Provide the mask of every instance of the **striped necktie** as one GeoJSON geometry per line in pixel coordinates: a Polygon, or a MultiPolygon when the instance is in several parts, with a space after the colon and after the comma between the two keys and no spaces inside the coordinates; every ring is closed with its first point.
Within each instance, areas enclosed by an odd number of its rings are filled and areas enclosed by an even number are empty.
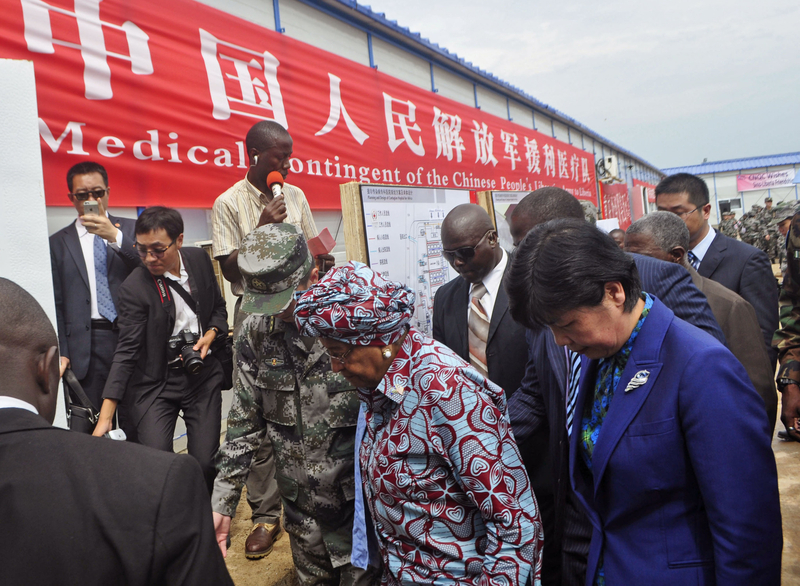
{"type": "Polygon", "coordinates": [[[581,368],[581,355],[566,348],[569,368],[568,373],[566,405],[566,425],[568,436],[571,435],[572,424],[578,392],[581,368]]]}
{"type": "Polygon", "coordinates": [[[488,378],[488,371],[486,357],[486,348],[490,323],[487,314],[479,301],[488,293],[485,286],[482,282],[475,285],[472,289],[468,314],[468,326],[469,330],[468,334],[469,356],[471,365],[483,375],[488,378]]]}
{"type": "Polygon", "coordinates": [[[701,261],[692,251],[688,251],[687,256],[690,263],[695,270],[699,270],[700,265],[701,261]]]}

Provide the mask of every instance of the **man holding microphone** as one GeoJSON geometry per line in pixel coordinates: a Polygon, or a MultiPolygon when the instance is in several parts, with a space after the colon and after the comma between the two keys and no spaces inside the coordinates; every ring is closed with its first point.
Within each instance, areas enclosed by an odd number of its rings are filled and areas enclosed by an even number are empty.
{"type": "MultiPolygon", "coordinates": [[[[234,319],[234,336],[238,337],[243,317],[239,310],[244,289],[243,280],[237,265],[238,251],[245,236],[255,229],[267,224],[286,222],[297,226],[307,240],[317,236],[318,232],[303,190],[282,181],[288,175],[293,148],[293,141],[287,130],[275,121],[259,121],[248,131],[245,141],[250,165],[246,176],[218,197],[213,205],[212,222],[213,257],[219,261],[223,275],[231,284],[231,290],[239,299],[236,304],[234,319]]],[[[247,483],[247,496],[252,512],[253,528],[245,543],[246,555],[249,559],[258,559],[270,554],[274,540],[280,535],[280,498],[275,478],[275,466],[271,442],[266,438],[253,458],[247,483]]],[[[334,263],[332,255],[321,255],[316,258],[322,273],[334,263]]],[[[239,373],[234,372],[234,381],[239,373]]]]}

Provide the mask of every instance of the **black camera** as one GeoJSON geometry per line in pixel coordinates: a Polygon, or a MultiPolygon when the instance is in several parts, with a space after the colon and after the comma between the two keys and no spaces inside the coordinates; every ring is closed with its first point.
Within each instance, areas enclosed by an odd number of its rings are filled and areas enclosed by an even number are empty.
{"type": "Polygon", "coordinates": [[[200,336],[187,329],[168,339],[168,350],[169,362],[172,363],[180,359],[186,372],[191,375],[197,374],[203,366],[203,360],[199,351],[193,349],[194,345],[198,342],[200,336]]]}

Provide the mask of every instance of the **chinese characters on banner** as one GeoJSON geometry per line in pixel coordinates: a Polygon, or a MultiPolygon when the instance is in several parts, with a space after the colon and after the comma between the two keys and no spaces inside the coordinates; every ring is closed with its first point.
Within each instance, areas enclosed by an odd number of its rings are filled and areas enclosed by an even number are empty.
{"type": "Polygon", "coordinates": [[[632,222],[628,186],[624,183],[612,185],[601,183],[601,191],[602,213],[604,219],[618,218],[619,222],[619,229],[626,230],[632,222]]]}
{"type": "Polygon", "coordinates": [[[633,218],[638,219],[647,213],[655,209],[655,186],[637,179],[633,179],[633,218]]]}
{"type": "Polygon", "coordinates": [[[295,142],[289,181],[304,189],[314,209],[340,209],[338,184],[352,181],[480,190],[527,191],[549,184],[565,188],[579,198],[597,202],[593,155],[543,134],[406,83],[372,69],[192,1],[54,0],[0,0],[4,15],[0,22],[0,58],[32,60],[35,65],[46,199],[48,205],[67,205],[65,178],[68,167],[83,160],[95,160],[108,167],[115,206],[164,204],[181,207],[210,207],[217,195],[244,176],[249,164],[244,143],[246,132],[257,120],[272,119],[287,127],[295,142]]]}

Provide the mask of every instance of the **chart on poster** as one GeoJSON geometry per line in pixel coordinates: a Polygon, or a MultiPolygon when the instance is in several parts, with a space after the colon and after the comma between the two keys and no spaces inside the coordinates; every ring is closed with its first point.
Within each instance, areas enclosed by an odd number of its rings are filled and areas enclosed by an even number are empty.
{"type": "Polygon", "coordinates": [[[439,287],[458,276],[442,255],[441,224],[448,212],[458,205],[470,202],[470,192],[465,190],[433,189],[395,186],[371,186],[361,185],[361,194],[367,250],[368,265],[386,279],[403,282],[416,292],[415,312],[416,326],[430,336],[432,328],[433,296],[439,287]]]}

